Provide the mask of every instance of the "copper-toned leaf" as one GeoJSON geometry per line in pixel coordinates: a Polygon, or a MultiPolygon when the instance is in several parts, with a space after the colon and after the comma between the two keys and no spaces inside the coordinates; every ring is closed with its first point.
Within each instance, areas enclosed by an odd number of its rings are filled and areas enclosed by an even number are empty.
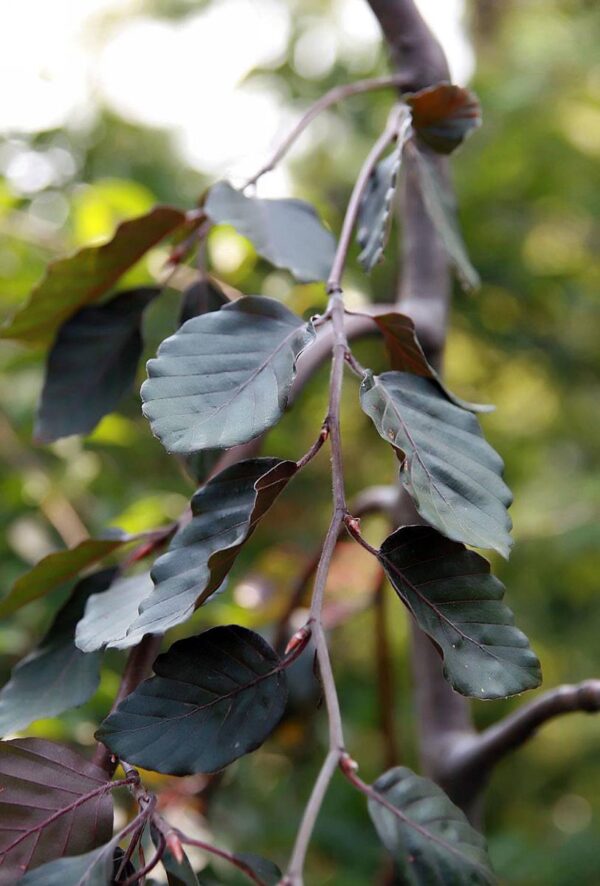
{"type": "Polygon", "coordinates": [[[441,83],[406,96],[405,99],[412,112],[413,127],[418,135],[428,146],[441,153],[448,154],[457,148],[471,131],[481,125],[481,109],[477,97],[467,89],[447,83],[441,83]]]}

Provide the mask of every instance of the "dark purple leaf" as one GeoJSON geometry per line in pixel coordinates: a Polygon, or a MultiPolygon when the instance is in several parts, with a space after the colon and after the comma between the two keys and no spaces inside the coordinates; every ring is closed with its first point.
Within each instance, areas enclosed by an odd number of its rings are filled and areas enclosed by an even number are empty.
{"type": "Polygon", "coordinates": [[[99,728],[97,736],[114,754],[144,768],[174,775],[219,771],[239,757],[258,748],[275,728],[284,711],[287,695],[285,675],[277,654],[259,635],[239,626],[232,625],[214,628],[194,637],[176,642],[167,653],[158,657],[154,665],[155,677],[145,681],[118,706],[99,728]]]}
{"type": "Polygon", "coordinates": [[[412,112],[413,127],[420,139],[437,152],[448,154],[455,150],[473,130],[481,125],[481,111],[478,99],[470,90],[447,83],[440,83],[404,97],[412,112]]]}
{"type": "Polygon", "coordinates": [[[11,886],[29,869],[58,858],[86,853],[109,841],[112,835],[113,819],[112,799],[109,791],[98,790],[107,783],[105,773],[70,749],[45,740],[29,738],[0,742],[0,870],[0,886],[11,886]]]}

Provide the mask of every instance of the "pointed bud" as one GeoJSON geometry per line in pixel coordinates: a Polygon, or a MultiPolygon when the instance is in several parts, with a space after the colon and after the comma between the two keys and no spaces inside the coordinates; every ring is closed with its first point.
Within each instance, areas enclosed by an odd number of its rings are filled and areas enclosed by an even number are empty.
{"type": "Polygon", "coordinates": [[[295,633],[290,639],[285,649],[285,656],[287,656],[299,649],[303,649],[307,643],[311,635],[311,631],[309,627],[305,625],[297,631],[295,633]]]}
{"type": "Polygon", "coordinates": [[[176,833],[172,831],[166,835],[166,845],[177,861],[180,865],[184,859],[184,853],[182,845],[176,833]]]}

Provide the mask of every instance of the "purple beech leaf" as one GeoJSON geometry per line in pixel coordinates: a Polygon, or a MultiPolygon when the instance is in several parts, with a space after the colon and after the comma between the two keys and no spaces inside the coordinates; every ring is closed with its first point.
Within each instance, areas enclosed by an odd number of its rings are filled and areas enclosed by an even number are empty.
{"type": "Polygon", "coordinates": [[[415,162],[418,175],[420,190],[426,210],[434,225],[462,286],[467,291],[478,289],[480,285],[480,278],[470,261],[460,230],[455,199],[445,183],[440,177],[433,157],[418,149],[412,142],[408,142],[406,148],[415,162]]]}
{"type": "Polygon", "coordinates": [[[478,547],[495,549],[506,558],[513,542],[510,536],[511,522],[507,509],[513,498],[502,478],[503,463],[500,457],[486,441],[475,416],[451,402],[433,380],[404,372],[390,371],[376,377],[368,371],[361,385],[360,395],[362,408],[372,420],[380,435],[404,456],[399,479],[412,498],[420,515],[429,523],[451,539],[478,547]]]}
{"type": "Polygon", "coordinates": [[[505,698],[539,686],[541,681],[540,664],[525,635],[515,626],[513,613],[503,601],[505,587],[491,572],[489,561],[459,543],[449,540],[429,526],[408,526],[395,531],[381,545],[379,557],[393,586],[402,600],[415,617],[419,626],[434,642],[443,656],[445,677],[455,690],[464,695],[484,699],[505,698]]]}
{"type": "Polygon", "coordinates": [[[127,638],[127,631],[137,617],[140,603],[152,592],[153,586],[149,571],[132,577],[119,578],[111,584],[109,588],[89,597],[85,606],[85,611],[76,627],[75,644],[83,653],[89,653],[109,647],[118,648],[127,648],[139,641],[127,638]]]}
{"type": "Polygon", "coordinates": [[[378,778],[373,785],[374,790],[388,803],[399,811],[399,816],[373,798],[368,799],[369,813],[382,843],[392,856],[396,864],[401,883],[407,886],[493,886],[497,881],[490,862],[484,837],[473,828],[463,813],[436,784],[404,767],[395,767],[378,778]]]}
{"type": "Polygon", "coordinates": [[[258,458],[239,462],[218,474],[194,495],[191,502],[192,520],[173,537],[167,552],[157,559],[151,573],[156,588],[140,605],[140,614],[132,623],[124,641],[112,645],[119,647],[137,642],[147,633],[162,633],[190,617],[196,608],[208,600],[222,584],[243,545],[252,534],[258,522],[297,471],[297,463],[273,458],[258,458]]]}
{"type": "Polygon", "coordinates": [[[116,284],[120,277],[151,249],[186,223],[186,215],[182,212],[169,206],[157,206],[147,214],[120,224],[110,241],[100,246],[87,247],[70,257],[50,264],[44,278],[33,290],[29,300],[0,332],[0,338],[9,338],[35,345],[48,345],[61,325],[80,308],[99,299],[116,284]]]}
{"type": "Polygon", "coordinates": [[[416,335],[415,327],[411,318],[403,314],[395,312],[375,315],[368,315],[358,312],[348,312],[351,316],[356,313],[360,316],[369,316],[378,327],[383,337],[388,352],[391,368],[396,371],[407,372],[434,380],[440,389],[449,400],[462,408],[477,413],[486,413],[494,410],[493,405],[471,403],[453,394],[444,384],[435,369],[429,364],[416,335]]]}
{"type": "Polygon", "coordinates": [[[251,869],[256,876],[267,886],[276,886],[282,880],[282,873],[278,866],[270,860],[256,854],[247,852],[235,853],[235,858],[251,869]]]}
{"type": "MultiPolygon", "coordinates": [[[[108,843],[87,853],[68,858],[56,859],[31,871],[19,882],[20,886],[115,886],[115,873],[119,869],[123,854],[118,845],[120,838],[119,834],[108,843]]],[[[129,863],[124,869],[129,873],[136,872],[129,863]]]]}
{"type": "Polygon", "coordinates": [[[286,680],[279,657],[261,636],[245,628],[231,625],[213,628],[199,635],[178,641],[153,664],[155,676],[145,681],[125,699],[101,725],[96,735],[113,753],[143,768],[173,775],[186,775],[201,772],[215,772],[260,746],[275,728],[284,712],[287,696],[286,680]]]}
{"type": "Polygon", "coordinates": [[[404,95],[404,99],[411,109],[413,127],[419,138],[431,148],[439,153],[448,154],[455,150],[473,130],[481,125],[481,109],[477,97],[467,89],[447,83],[441,83],[408,95],[404,95]]]}
{"type": "Polygon", "coordinates": [[[133,385],[143,346],[141,331],[142,314],[147,305],[161,292],[156,286],[125,291],[101,305],[82,308],[62,325],[48,356],[45,380],[36,422],[35,439],[39,442],[48,443],[69,435],[90,433],[103,417],[114,410],[123,396],[133,385]]]}
{"type": "MultiPolygon", "coordinates": [[[[161,863],[165,870],[167,878],[168,886],[199,886],[199,882],[190,862],[188,857],[181,846],[183,856],[181,861],[178,861],[171,849],[167,845],[161,858],[161,863]]],[[[152,825],[150,831],[154,846],[158,849],[160,842],[156,830],[152,825]]]]}
{"type": "Polygon", "coordinates": [[[116,534],[111,537],[84,540],[74,547],[49,554],[15,582],[11,590],[0,602],[0,618],[9,615],[31,602],[44,596],[75,577],[84,570],[105,558],[122,547],[144,539],[144,534],[133,536],[122,534],[116,534]]]}
{"type": "Polygon", "coordinates": [[[392,217],[392,209],[402,157],[404,145],[410,133],[411,118],[408,109],[404,109],[405,117],[399,122],[397,142],[390,154],[378,164],[371,174],[360,205],[357,223],[356,239],[362,250],[358,258],[365,271],[370,272],[381,261],[389,236],[392,217]]]}
{"type": "Polygon", "coordinates": [[[172,336],[161,343],[157,357],[148,363],[148,377],[141,389],[144,415],[149,419],[152,430],[169,452],[184,454],[209,448],[225,448],[244,443],[258,436],[278,422],[284,412],[295,375],[296,360],[305,348],[314,341],[315,333],[311,322],[306,323],[275,300],[250,296],[224,306],[219,310],[189,320],[172,336]]]}
{"type": "Polygon", "coordinates": [[[277,267],[289,270],[299,281],[306,282],[327,280],[335,254],[335,238],[323,225],[313,207],[306,202],[294,199],[264,199],[246,196],[226,182],[217,182],[210,190],[203,209],[214,224],[230,224],[241,234],[251,241],[258,253],[277,267]]]}
{"type": "Polygon", "coordinates": [[[13,668],[10,681],[0,690],[0,736],[22,729],[38,719],[56,716],[64,711],[82,704],[94,694],[99,682],[102,656],[98,654],[84,655],[76,646],[74,641],[76,625],[83,614],[86,603],[90,595],[107,587],[116,573],[116,569],[106,569],[80,581],[65,604],[58,613],[51,626],[39,645],[13,668]]]}
{"type": "Polygon", "coordinates": [[[188,287],[183,293],[179,320],[181,325],[195,317],[216,311],[231,301],[222,290],[215,279],[204,273],[199,279],[188,287]]]}
{"type": "MultiPolygon", "coordinates": [[[[0,886],[13,886],[26,871],[58,858],[86,853],[111,840],[113,825],[113,809],[110,791],[99,793],[52,821],[51,817],[61,810],[66,810],[89,793],[107,784],[106,773],[68,748],[42,739],[29,738],[0,742],[0,886]]],[[[37,882],[50,886],[51,881],[38,878],[37,882]]]]}

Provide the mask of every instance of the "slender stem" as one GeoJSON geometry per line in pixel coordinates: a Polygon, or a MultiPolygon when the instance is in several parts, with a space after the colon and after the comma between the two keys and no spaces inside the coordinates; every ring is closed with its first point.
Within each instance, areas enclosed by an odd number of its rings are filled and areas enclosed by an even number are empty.
{"type": "Polygon", "coordinates": [[[159,862],[165,853],[166,845],[166,841],[164,835],[159,830],[158,837],[159,844],[155,852],[148,862],[136,870],[134,874],[122,882],[121,886],[130,886],[142,880],[159,862]]]}
{"type": "Polygon", "coordinates": [[[302,116],[275,150],[267,161],[246,183],[245,187],[255,184],[259,178],[275,168],[298,138],[313,120],[323,111],[342,100],[357,95],[388,88],[397,88],[401,83],[401,78],[393,74],[376,78],[366,79],[335,87],[319,98],[302,116]]]}
{"type": "MultiPolygon", "coordinates": [[[[168,829],[167,836],[168,841],[168,834],[174,834],[179,840],[182,843],[195,846],[210,854],[214,855],[227,861],[244,873],[255,883],[259,886],[266,886],[263,880],[241,859],[237,858],[234,854],[201,840],[187,836],[177,829],[168,829]]],[[[159,827],[164,827],[167,823],[157,824],[160,820],[159,816],[154,816],[154,822],[159,827]]]]}

